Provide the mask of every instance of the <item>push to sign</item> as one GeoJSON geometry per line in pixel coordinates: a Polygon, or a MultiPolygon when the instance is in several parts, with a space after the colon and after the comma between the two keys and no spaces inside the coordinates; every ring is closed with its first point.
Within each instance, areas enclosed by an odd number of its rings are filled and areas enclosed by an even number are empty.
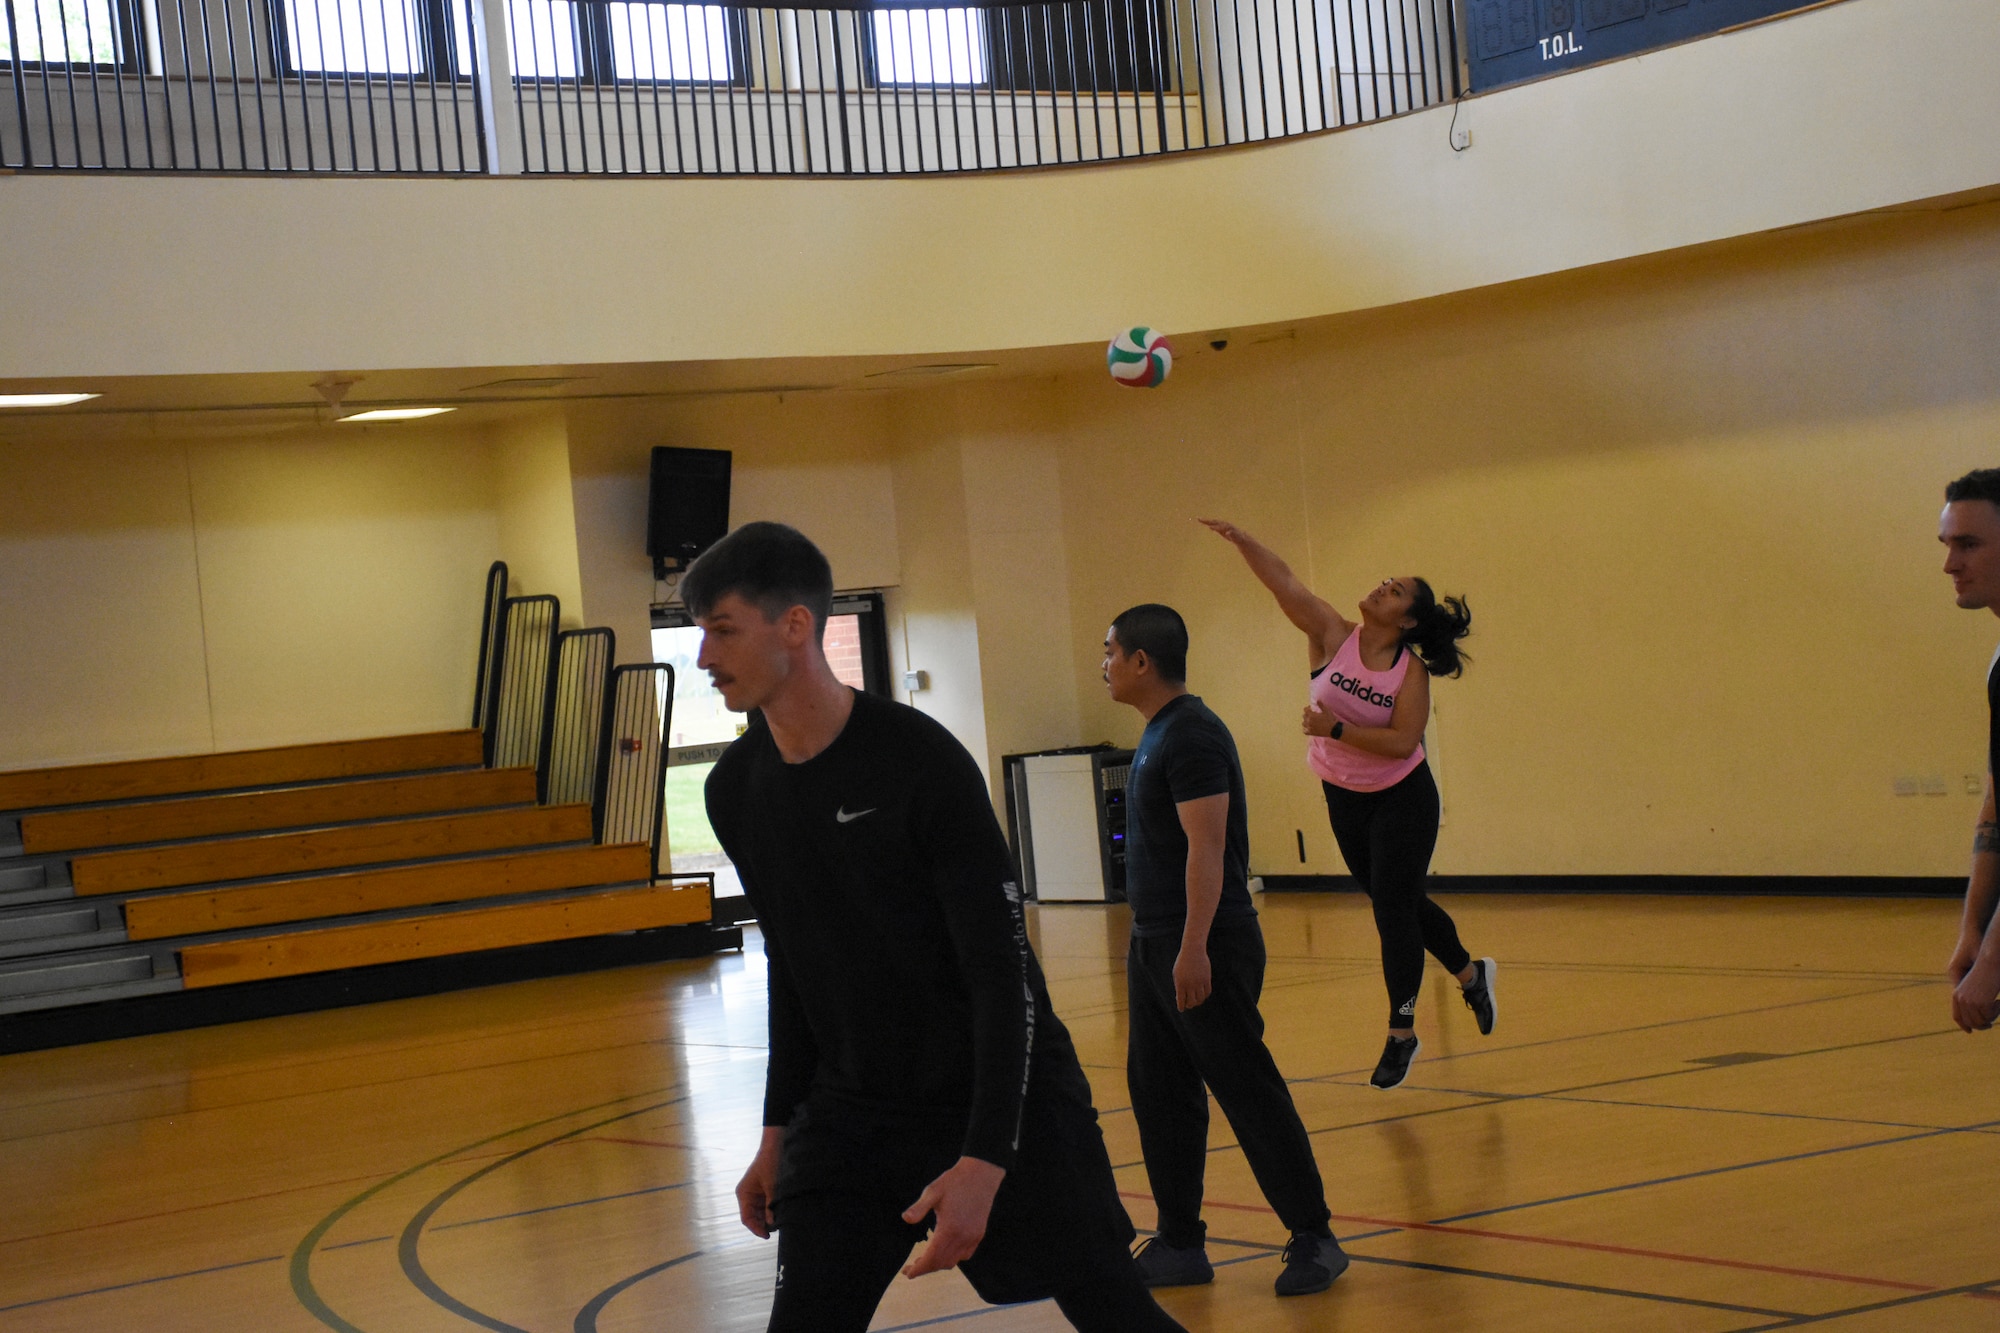
{"type": "Polygon", "coordinates": [[[1573,31],[1539,39],[1543,61],[1579,53],[1583,50],[1573,31]]]}

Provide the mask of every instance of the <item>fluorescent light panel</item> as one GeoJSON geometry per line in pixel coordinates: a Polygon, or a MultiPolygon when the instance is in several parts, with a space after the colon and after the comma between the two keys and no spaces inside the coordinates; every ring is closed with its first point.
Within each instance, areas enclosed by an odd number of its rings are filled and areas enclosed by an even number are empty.
{"type": "Polygon", "coordinates": [[[41,408],[66,406],[100,397],[97,393],[73,393],[60,393],[0,394],[0,408],[41,408]]]}
{"type": "Polygon", "coordinates": [[[408,408],[389,408],[368,410],[343,416],[339,419],[344,422],[396,421],[416,419],[438,415],[456,410],[451,407],[412,407],[408,408]]]}

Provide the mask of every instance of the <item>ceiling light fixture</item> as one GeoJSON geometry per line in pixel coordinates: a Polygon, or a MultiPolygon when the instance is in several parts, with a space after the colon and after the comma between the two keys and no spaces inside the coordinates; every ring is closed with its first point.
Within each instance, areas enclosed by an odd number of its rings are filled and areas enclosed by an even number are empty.
{"type": "Polygon", "coordinates": [[[342,416],[338,419],[345,423],[360,422],[402,421],[429,417],[457,410],[452,407],[433,406],[429,407],[388,408],[365,410],[342,416]]]}
{"type": "Polygon", "coordinates": [[[45,408],[66,406],[100,397],[100,394],[92,393],[67,392],[55,393],[0,394],[0,408],[45,408]]]}

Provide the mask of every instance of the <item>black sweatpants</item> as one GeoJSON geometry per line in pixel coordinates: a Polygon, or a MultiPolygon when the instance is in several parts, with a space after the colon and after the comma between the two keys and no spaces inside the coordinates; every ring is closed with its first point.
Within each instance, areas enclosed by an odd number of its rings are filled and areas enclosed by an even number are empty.
{"type": "Polygon", "coordinates": [[[1322,782],[1332,830],[1347,866],[1370,897],[1378,932],[1392,1028],[1408,1028],[1413,1024],[1426,950],[1455,975],[1471,962],[1450,916],[1426,896],[1425,882],[1438,835],[1440,807],[1436,784],[1426,761],[1393,786],[1374,792],[1355,791],[1322,782]]]}
{"type": "Polygon", "coordinates": [[[1213,992],[1203,1004],[1183,1012],[1176,1007],[1173,967],[1180,949],[1180,935],[1133,937],[1128,952],[1129,1039],[1128,1084],[1145,1164],[1158,1210],[1160,1239],[1171,1246],[1194,1247],[1204,1244],[1205,1228],[1200,1216],[1204,1188],[1210,1091],[1226,1116],[1264,1195],[1288,1230],[1311,1231],[1326,1225],[1330,1216],[1311,1145],[1282,1075],[1263,1041],[1264,1024],[1257,1006],[1266,965],[1262,932],[1253,919],[1216,923],[1208,940],[1213,992]]]}
{"type": "MultiPolygon", "coordinates": [[[[864,1333],[884,1293],[926,1231],[901,1221],[898,1205],[885,1197],[820,1191],[785,1199],[776,1204],[779,1243],[776,1293],[768,1328],[771,1333],[864,1333]]],[[[1086,1333],[1186,1333],[1182,1326],[1161,1310],[1138,1276],[1128,1252],[1120,1245],[1106,1244],[1087,1277],[1056,1293],[1054,1301],[1073,1327],[1086,1333]]]]}

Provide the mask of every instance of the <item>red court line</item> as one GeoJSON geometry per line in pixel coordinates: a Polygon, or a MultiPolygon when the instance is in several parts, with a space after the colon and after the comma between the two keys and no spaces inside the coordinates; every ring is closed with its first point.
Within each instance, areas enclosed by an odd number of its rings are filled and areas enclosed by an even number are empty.
{"type": "MultiPolygon", "coordinates": [[[[1503,1232],[1478,1228],[1332,1213],[1333,1220],[1415,1231],[1425,1231],[1552,1246],[1838,1282],[1923,1293],[1941,1290],[1932,1285],[1757,1263],[1560,1238],[1503,1232]]],[[[1270,1207],[1203,1200],[1203,1207],[1276,1216],[1270,1207]]],[[[1153,1201],[1149,1193],[1120,1190],[1121,1197],[1153,1201]]],[[[1988,1300],[2000,1300],[2000,1294],[1988,1292],[1968,1293],[1988,1300]]]]}

